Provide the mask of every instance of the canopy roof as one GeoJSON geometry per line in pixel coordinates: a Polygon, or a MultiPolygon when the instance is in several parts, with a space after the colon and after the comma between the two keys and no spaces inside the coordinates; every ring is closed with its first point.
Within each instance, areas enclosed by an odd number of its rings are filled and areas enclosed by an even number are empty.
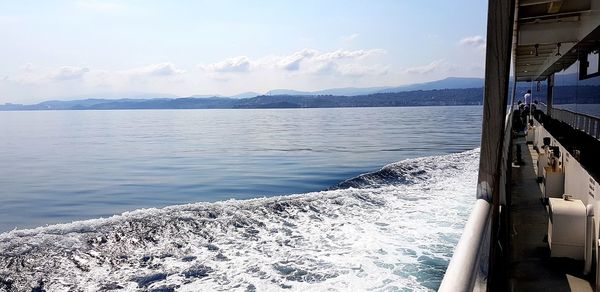
{"type": "Polygon", "coordinates": [[[600,0],[517,0],[515,31],[513,40],[514,68],[517,81],[526,81],[543,80],[553,73],[566,69],[577,60],[580,54],[589,52],[594,48],[600,47],[600,0]]]}

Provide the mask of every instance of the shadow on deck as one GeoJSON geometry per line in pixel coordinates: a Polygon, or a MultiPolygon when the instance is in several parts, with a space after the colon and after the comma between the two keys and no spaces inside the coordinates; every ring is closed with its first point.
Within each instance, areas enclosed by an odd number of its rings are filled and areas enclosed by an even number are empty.
{"type": "Polygon", "coordinates": [[[537,152],[525,143],[525,138],[515,138],[515,147],[520,144],[524,165],[517,167],[513,165],[511,183],[511,211],[510,215],[511,229],[509,256],[509,286],[512,291],[592,291],[591,285],[583,276],[583,262],[564,258],[551,258],[547,237],[548,215],[546,209],[541,200],[542,192],[536,180],[534,165],[537,161],[537,152]]]}

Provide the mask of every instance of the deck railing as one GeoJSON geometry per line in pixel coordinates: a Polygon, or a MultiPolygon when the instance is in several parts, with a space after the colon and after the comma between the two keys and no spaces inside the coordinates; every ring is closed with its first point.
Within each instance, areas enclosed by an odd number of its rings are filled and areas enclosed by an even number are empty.
{"type": "Polygon", "coordinates": [[[537,108],[542,111],[546,114],[548,113],[547,109],[547,105],[544,103],[540,102],[537,104],[537,108]]]}
{"type": "Polygon", "coordinates": [[[489,231],[491,224],[491,204],[484,199],[478,199],[466,224],[463,233],[448,267],[440,287],[438,291],[448,292],[477,291],[485,291],[487,276],[487,269],[482,271],[482,267],[487,268],[488,255],[489,251],[489,231]]]}
{"type": "MultiPolygon", "coordinates": [[[[447,269],[439,289],[439,291],[447,292],[486,291],[488,286],[490,252],[492,215],[492,204],[484,199],[477,199],[472,212],[466,224],[462,235],[447,269]]],[[[512,129],[513,107],[509,106],[505,121],[504,138],[502,148],[502,160],[499,178],[499,200],[501,205],[507,205],[507,190],[506,185],[509,178],[509,168],[511,167],[510,154],[512,139],[512,129]]]]}
{"type": "Polygon", "coordinates": [[[563,122],[569,125],[575,129],[582,131],[595,138],[600,140],[600,118],[584,114],[571,111],[570,110],[553,108],[551,113],[551,117],[558,120],[563,122]]]}

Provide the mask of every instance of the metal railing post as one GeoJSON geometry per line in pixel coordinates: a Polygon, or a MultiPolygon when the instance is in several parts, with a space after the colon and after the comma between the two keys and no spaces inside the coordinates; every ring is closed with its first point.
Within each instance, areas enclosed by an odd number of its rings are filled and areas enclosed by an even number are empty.
{"type": "Polygon", "coordinates": [[[579,130],[597,139],[600,139],[600,118],[564,109],[560,109],[554,108],[552,111],[552,115],[551,117],[568,125],[575,129],[579,130]]]}

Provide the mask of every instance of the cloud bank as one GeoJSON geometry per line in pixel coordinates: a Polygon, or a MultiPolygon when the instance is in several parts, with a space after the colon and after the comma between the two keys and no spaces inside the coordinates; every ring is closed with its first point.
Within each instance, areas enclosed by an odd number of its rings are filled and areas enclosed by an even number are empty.
{"type": "Polygon", "coordinates": [[[355,33],[347,36],[345,36],[341,37],[341,40],[345,42],[351,42],[357,39],[360,35],[361,34],[355,33]]]}
{"type": "Polygon", "coordinates": [[[185,71],[180,69],[176,68],[174,64],[167,62],[163,63],[153,64],[147,66],[125,70],[121,72],[117,72],[125,75],[142,76],[171,76],[185,73],[185,71]]]}
{"type": "Polygon", "coordinates": [[[339,50],[327,52],[321,52],[317,50],[307,48],[292,53],[288,55],[278,56],[268,56],[260,58],[251,59],[246,56],[237,56],[213,63],[199,66],[205,71],[214,74],[223,73],[229,75],[232,73],[253,72],[269,70],[282,71],[281,73],[300,74],[330,74],[352,76],[358,76],[372,74],[383,74],[387,71],[387,67],[379,64],[374,64],[369,58],[384,54],[387,52],[381,49],[359,50],[350,51],[348,50],[339,50]]]}
{"type": "MultiPolygon", "coordinates": [[[[352,50],[342,49],[323,51],[310,48],[304,48],[287,54],[252,57],[244,55],[227,57],[207,63],[200,60],[191,64],[175,64],[171,62],[159,62],[136,67],[109,69],[90,66],[68,65],[52,68],[41,68],[29,63],[22,65],[18,71],[0,76],[0,103],[9,102],[23,103],[61,97],[88,96],[100,93],[144,92],[151,93],[163,93],[182,96],[211,94],[230,95],[251,91],[264,93],[277,88],[284,88],[302,90],[318,90],[326,88],[350,87],[391,86],[440,79],[449,76],[478,76],[482,70],[478,60],[468,66],[459,66],[442,58],[425,63],[404,67],[398,63],[390,63],[386,50],[377,48],[352,50]]],[[[484,45],[485,39],[476,36],[464,38],[459,42],[461,46],[474,47],[484,45]]],[[[462,49],[465,54],[469,53],[472,58],[472,53],[462,49]]]]}
{"type": "Polygon", "coordinates": [[[486,44],[486,40],[481,36],[477,35],[475,36],[471,36],[461,39],[458,44],[464,47],[485,48],[486,44]]]}
{"type": "Polygon", "coordinates": [[[404,72],[410,74],[420,74],[420,75],[432,73],[439,70],[443,68],[446,64],[445,60],[441,59],[440,60],[436,60],[424,65],[417,66],[411,67],[404,69],[404,72]]]}
{"type": "MultiPolygon", "coordinates": [[[[56,72],[51,73],[50,78],[57,81],[63,81],[68,80],[79,79],[83,77],[86,73],[90,71],[87,67],[83,67],[63,66],[55,71],[56,72]]],[[[25,70],[32,70],[30,65],[28,68],[27,64],[25,70]]]]}
{"type": "Polygon", "coordinates": [[[208,72],[219,73],[243,72],[247,72],[250,70],[251,62],[248,57],[244,56],[239,56],[237,57],[229,58],[219,62],[214,63],[207,65],[200,65],[200,68],[208,72]]]}

